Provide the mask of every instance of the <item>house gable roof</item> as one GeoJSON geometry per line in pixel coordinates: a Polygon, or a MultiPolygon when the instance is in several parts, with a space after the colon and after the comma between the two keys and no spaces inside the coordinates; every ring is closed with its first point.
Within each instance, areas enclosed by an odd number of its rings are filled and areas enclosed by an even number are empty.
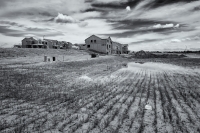
{"type": "Polygon", "coordinates": [[[91,35],[91,36],[85,39],[86,40],[93,36],[98,38],[101,39],[103,39],[95,35],[91,35]]]}
{"type": "Polygon", "coordinates": [[[86,40],[93,36],[98,38],[102,40],[108,40],[108,39],[112,41],[111,37],[110,36],[107,38],[103,39],[95,35],[92,35],[86,39],[84,40],[86,40]]]}
{"type": "Polygon", "coordinates": [[[37,41],[39,40],[33,37],[26,38],[28,37],[24,38],[23,40],[36,41],[37,41]]]}

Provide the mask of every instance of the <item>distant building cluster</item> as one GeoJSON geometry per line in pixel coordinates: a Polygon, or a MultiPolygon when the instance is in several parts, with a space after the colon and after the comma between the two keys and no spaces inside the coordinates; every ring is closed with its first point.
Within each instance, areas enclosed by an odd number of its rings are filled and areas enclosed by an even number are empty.
{"type": "MultiPolygon", "coordinates": [[[[25,38],[22,41],[22,48],[42,48],[59,49],[71,49],[69,48],[84,50],[89,50],[91,51],[109,55],[112,54],[128,54],[129,52],[128,48],[128,44],[122,44],[114,41],[109,37],[105,39],[103,39],[95,35],[93,35],[85,39],[85,44],[73,45],[72,43],[64,41],[60,41],[48,39],[42,39],[44,40],[33,38],[35,37],[25,38]]],[[[18,47],[17,45],[16,47],[18,47]]]]}
{"type": "Polygon", "coordinates": [[[53,40],[49,39],[42,39],[44,40],[33,38],[35,37],[32,37],[28,38],[24,38],[22,41],[22,48],[43,48],[58,49],[67,49],[72,48],[72,43],[64,41],[53,40]]]}
{"type": "Polygon", "coordinates": [[[95,35],[90,36],[89,38],[85,39],[85,44],[81,44],[80,47],[81,50],[86,50],[86,49],[102,53],[107,54],[128,54],[129,50],[128,49],[128,44],[122,44],[117,42],[111,41],[113,40],[109,37],[105,39],[103,39],[95,35]]]}

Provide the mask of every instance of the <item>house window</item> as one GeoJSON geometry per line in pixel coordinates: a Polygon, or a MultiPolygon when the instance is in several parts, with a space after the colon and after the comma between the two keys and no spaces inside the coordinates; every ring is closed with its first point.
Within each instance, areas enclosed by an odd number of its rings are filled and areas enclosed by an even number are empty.
{"type": "Polygon", "coordinates": [[[96,43],[96,40],[94,40],[94,43],[96,43]]]}
{"type": "Polygon", "coordinates": [[[47,43],[48,42],[44,43],[47,44],[47,43]]]}
{"type": "Polygon", "coordinates": [[[110,49],[110,44],[109,47],[110,49]]]}
{"type": "Polygon", "coordinates": [[[87,48],[90,48],[90,45],[87,45],[87,48]]]}
{"type": "Polygon", "coordinates": [[[93,40],[91,40],[91,43],[93,43],[93,40]]]}

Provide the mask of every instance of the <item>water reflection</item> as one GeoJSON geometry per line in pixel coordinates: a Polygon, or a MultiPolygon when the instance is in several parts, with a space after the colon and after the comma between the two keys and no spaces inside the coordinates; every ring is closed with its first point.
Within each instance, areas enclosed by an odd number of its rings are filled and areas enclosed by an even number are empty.
{"type": "Polygon", "coordinates": [[[178,71],[187,69],[183,67],[170,64],[161,63],[147,62],[131,62],[126,65],[123,65],[127,67],[121,67],[121,70],[127,70],[134,71],[140,69],[144,70],[159,71],[169,71],[167,70],[174,71],[178,71]]]}

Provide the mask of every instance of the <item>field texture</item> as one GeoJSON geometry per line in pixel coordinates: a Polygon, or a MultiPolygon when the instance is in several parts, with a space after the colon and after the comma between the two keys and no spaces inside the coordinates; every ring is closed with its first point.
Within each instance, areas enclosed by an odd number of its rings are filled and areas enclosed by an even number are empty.
{"type": "Polygon", "coordinates": [[[161,60],[137,60],[129,60],[118,57],[111,57],[109,58],[99,58],[94,60],[71,62],[60,62],[35,66],[26,65],[20,66],[1,65],[0,70],[0,132],[4,133],[15,132],[25,132],[36,133],[40,132],[51,133],[58,133],[62,132],[67,133],[168,133],[176,132],[185,133],[196,133],[200,132],[200,71],[198,63],[193,62],[196,66],[192,68],[188,61],[184,59],[170,62],[169,60],[163,61],[167,64],[160,63],[161,60]],[[146,104],[153,109],[145,109],[146,104]]]}

